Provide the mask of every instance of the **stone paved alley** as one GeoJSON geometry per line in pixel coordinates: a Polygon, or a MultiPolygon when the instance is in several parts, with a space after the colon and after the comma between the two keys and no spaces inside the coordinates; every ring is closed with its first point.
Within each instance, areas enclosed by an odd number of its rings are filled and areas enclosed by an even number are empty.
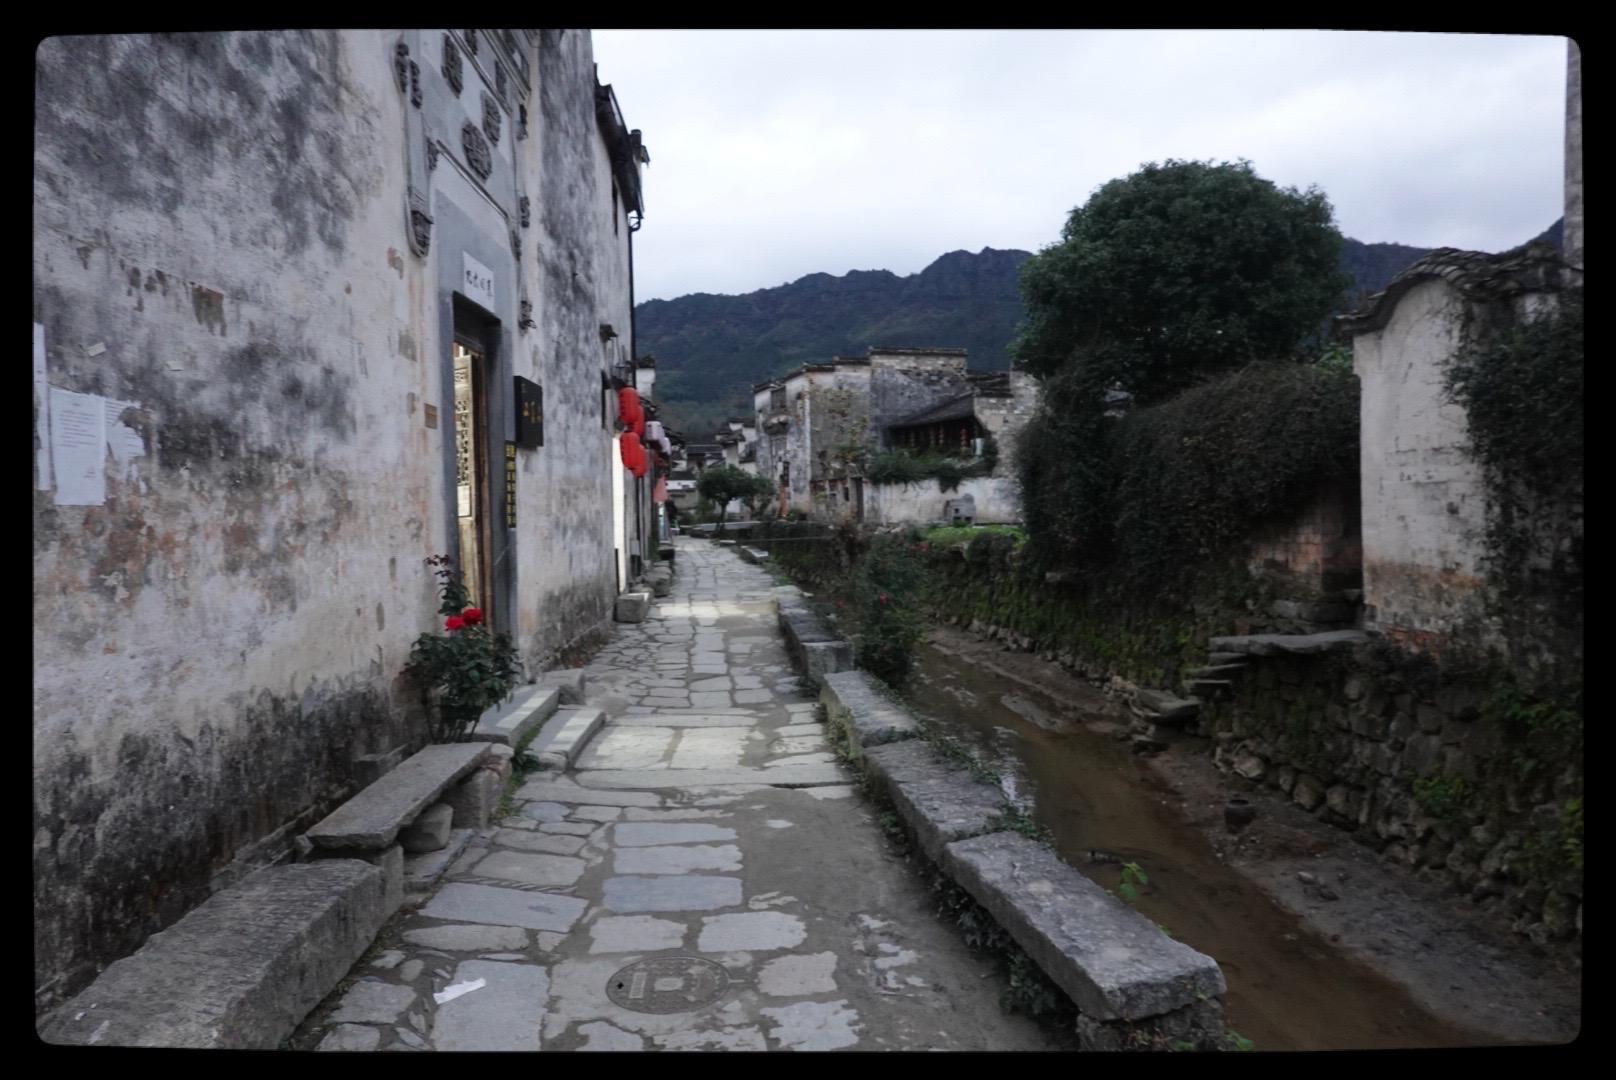
{"type": "Polygon", "coordinates": [[[606,725],[567,774],[538,773],[518,790],[514,814],[475,840],[420,907],[406,906],[343,988],[309,1018],[293,1044],[329,1050],[1011,1050],[1055,1048],[1045,1031],[997,1006],[1002,980],[991,958],[969,951],[957,931],[934,915],[934,896],[912,867],[891,854],[877,821],[828,747],[812,694],[798,683],[777,631],[768,576],[725,549],[682,538],[673,593],[655,603],[647,622],[623,625],[587,669],[587,700],[607,714],[606,725]],[[681,958],[621,975],[636,960],[681,958]]]}

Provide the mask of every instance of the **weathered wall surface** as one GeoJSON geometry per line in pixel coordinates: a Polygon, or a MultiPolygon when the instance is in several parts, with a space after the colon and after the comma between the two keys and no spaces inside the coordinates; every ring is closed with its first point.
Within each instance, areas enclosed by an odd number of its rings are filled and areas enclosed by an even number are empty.
{"type": "Polygon", "coordinates": [[[971,387],[965,376],[966,358],[963,350],[928,352],[917,350],[894,350],[890,352],[872,349],[870,353],[869,405],[870,427],[868,437],[872,451],[882,449],[886,428],[892,424],[969,391],[971,387]]]}
{"type": "Polygon", "coordinates": [[[532,252],[523,262],[538,327],[523,336],[523,358],[545,390],[545,447],[524,456],[519,486],[524,498],[518,526],[523,558],[518,570],[523,635],[529,640],[529,664],[542,666],[575,638],[609,623],[616,586],[610,471],[623,471],[616,441],[616,399],[601,389],[601,376],[626,357],[630,318],[628,229],[621,206],[614,205],[611,165],[596,126],[592,50],[587,33],[542,33],[537,58],[539,81],[532,137],[519,144],[525,157],[522,171],[531,181],[532,224],[523,247],[532,252]],[[619,336],[602,343],[600,324],[610,324],[619,336]]]}
{"type": "Polygon", "coordinates": [[[1580,48],[1574,40],[1568,39],[1567,91],[1564,200],[1564,258],[1568,264],[1580,268],[1584,265],[1584,219],[1582,163],[1582,103],[1580,69],[1580,48]]]}
{"type": "Polygon", "coordinates": [[[324,33],[52,38],[36,54],[35,319],[44,325],[50,385],[129,403],[118,418],[140,447],[105,470],[105,498],[96,505],[60,505],[50,489],[35,492],[35,821],[36,987],[49,996],[74,988],[101,962],[126,952],[206,895],[210,878],[247,846],[342,791],[350,757],[408,734],[388,692],[432,595],[422,559],[447,528],[436,494],[441,431],[424,430],[405,402],[437,392],[424,364],[404,353],[429,340],[427,273],[405,250],[397,143],[402,113],[382,41],[324,33]]]}
{"type": "Polygon", "coordinates": [[[1444,280],[1429,280],[1407,291],[1384,328],[1355,337],[1354,368],[1362,386],[1360,464],[1366,626],[1419,640],[1431,635],[1486,638],[1481,560],[1486,501],[1480,470],[1470,455],[1463,410],[1448,400],[1443,387],[1443,367],[1459,346],[1466,305],[1462,296],[1444,280]]]}
{"type": "Polygon", "coordinates": [[[1360,588],[1362,577],[1362,547],[1358,507],[1359,492],[1345,487],[1331,486],[1319,491],[1290,522],[1262,531],[1250,543],[1248,561],[1252,569],[1275,577],[1289,595],[1298,598],[1360,588]]]}
{"type": "Polygon", "coordinates": [[[1001,455],[1008,454],[1018,433],[1035,415],[1039,401],[1037,379],[1021,371],[1010,371],[1009,375],[1011,395],[1002,397],[979,394],[975,400],[975,413],[978,419],[990,432],[999,446],[1001,455]]]}
{"type": "Polygon", "coordinates": [[[1020,521],[1020,508],[1013,479],[1000,476],[982,476],[963,479],[957,490],[942,492],[936,480],[897,484],[870,484],[866,486],[866,521],[872,524],[925,523],[944,520],[947,501],[968,497],[975,500],[977,524],[1015,523],[1020,521]]]}
{"type": "Polygon", "coordinates": [[[869,428],[871,375],[869,365],[837,362],[832,371],[811,371],[808,377],[808,393],[811,398],[808,446],[813,456],[807,464],[811,469],[811,480],[818,481],[846,475],[850,464],[860,456],[865,446],[869,428]]]}
{"type": "Polygon", "coordinates": [[[58,458],[34,494],[34,844],[37,995],[48,1006],[252,864],[278,857],[291,837],[351,792],[353,757],[425,737],[417,702],[398,680],[413,638],[438,622],[426,555],[453,550],[453,400],[449,366],[456,292],[464,291],[463,252],[494,270],[490,472],[498,534],[513,372],[546,387],[546,446],[519,457],[518,528],[496,544],[525,654],[538,661],[608,616],[611,593],[608,432],[600,422],[601,322],[628,326],[627,242],[612,230],[611,182],[595,125],[589,36],[571,31],[528,47],[548,81],[530,95],[512,78],[499,111],[493,173],[481,184],[459,159],[464,122],[490,123],[471,64],[457,100],[442,74],[443,31],[410,31],[415,86],[397,81],[394,32],[255,33],[50,39],[38,49],[36,79],[34,319],[44,327],[46,397],[36,404],[36,441],[47,446],[89,394],[106,399],[107,430],[86,468],[58,458]],[[412,245],[405,206],[413,183],[434,219],[429,252],[412,245]],[[532,228],[517,224],[519,194],[532,197],[532,228]],[[520,328],[520,300],[534,304],[535,328],[520,328]],[[517,108],[526,103],[530,131],[520,138],[517,108]]]}

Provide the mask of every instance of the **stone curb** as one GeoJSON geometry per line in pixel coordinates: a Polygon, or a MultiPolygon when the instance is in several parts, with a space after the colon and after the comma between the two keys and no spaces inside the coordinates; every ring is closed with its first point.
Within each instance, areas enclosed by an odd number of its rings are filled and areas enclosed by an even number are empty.
{"type": "Polygon", "coordinates": [[[977,900],[1092,1020],[1139,1022],[1221,998],[1227,987],[1215,960],[1169,937],[1142,915],[1059,859],[1055,853],[1018,833],[1002,832],[957,841],[946,846],[943,866],[950,876],[977,900]]]}
{"type": "Polygon", "coordinates": [[[1149,920],[1062,861],[1054,851],[1003,826],[1003,815],[1010,805],[998,786],[977,779],[919,738],[916,718],[884,699],[865,672],[830,673],[824,681],[820,699],[868,778],[882,791],[930,860],[978,901],[1079,1008],[1079,1037],[1090,1048],[1123,1049],[1126,1036],[1115,1025],[1139,1024],[1174,1036],[1221,1035],[1224,978],[1215,961],[1166,935],[1149,920]]]}
{"type": "Polygon", "coordinates": [[[811,683],[818,684],[824,675],[853,669],[854,664],[852,645],[826,628],[818,616],[801,602],[799,592],[786,593],[777,589],[775,593],[777,620],[794,663],[811,683]]]}
{"type": "Polygon", "coordinates": [[[913,738],[919,734],[919,721],[906,710],[884,697],[866,672],[857,670],[841,670],[822,675],[820,700],[826,709],[828,721],[846,732],[854,758],[859,756],[860,749],[913,738]]]}

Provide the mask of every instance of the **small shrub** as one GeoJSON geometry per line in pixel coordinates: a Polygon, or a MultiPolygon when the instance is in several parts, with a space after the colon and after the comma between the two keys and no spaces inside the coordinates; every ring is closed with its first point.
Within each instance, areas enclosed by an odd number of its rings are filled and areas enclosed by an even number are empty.
{"type": "Polygon", "coordinates": [[[907,680],[913,661],[913,652],[924,631],[919,605],[924,569],[911,550],[911,541],[906,537],[882,537],[873,542],[858,566],[855,575],[855,590],[860,628],[856,638],[858,665],[893,686],[901,686],[907,680]]]}

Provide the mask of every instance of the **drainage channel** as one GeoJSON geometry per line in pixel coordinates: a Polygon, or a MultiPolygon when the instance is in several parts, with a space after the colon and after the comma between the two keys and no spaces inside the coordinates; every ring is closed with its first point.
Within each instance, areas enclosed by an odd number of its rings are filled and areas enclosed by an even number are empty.
{"type": "Polygon", "coordinates": [[[1184,822],[1170,798],[1144,775],[1126,743],[1088,730],[1064,715],[1060,705],[960,656],[923,644],[909,695],[914,707],[968,746],[1001,775],[1010,796],[1033,803],[1035,819],[1048,828],[1062,857],[1101,885],[1118,890],[1126,864],[1138,864],[1149,884],[1136,884],[1138,909],[1178,939],[1215,958],[1226,976],[1226,1023],[1263,1050],[1387,1049],[1484,1045],[1492,1041],[1448,1024],[1421,1008],[1404,989],[1363,964],[1345,956],[1274,904],[1262,890],[1219,861],[1204,837],[1184,822]]]}

